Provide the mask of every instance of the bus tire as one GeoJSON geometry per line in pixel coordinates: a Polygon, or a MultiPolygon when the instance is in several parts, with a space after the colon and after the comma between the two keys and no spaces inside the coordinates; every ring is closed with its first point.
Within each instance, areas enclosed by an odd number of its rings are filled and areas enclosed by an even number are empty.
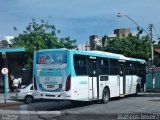
{"type": "Polygon", "coordinates": [[[105,104],[108,103],[108,102],[110,98],[110,93],[108,88],[104,88],[102,95],[102,98],[101,103],[105,104]]]}
{"type": "Polygon", "coordinates": [[[73,104],[80,104],[80,101],[71,100],[70,102],[73,104]]]}
{"type": "Polygon", "coordinates": [[[135,95],[136,97],[139,91],[140,93],[140,86],[141,85],[137,84],[136,89],[135,95]]]}

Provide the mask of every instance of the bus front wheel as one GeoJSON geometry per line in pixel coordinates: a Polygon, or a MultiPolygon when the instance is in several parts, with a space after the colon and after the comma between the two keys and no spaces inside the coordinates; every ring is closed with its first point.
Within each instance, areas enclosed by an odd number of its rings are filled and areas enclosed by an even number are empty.
{"type": "Polygon", "coordinates": [[[106,88],[105,87],[102,94],[102,98],[101,103],[105,104],[106,103],[108,102],[110,98],[110,94],[108,89],[106,88]]]}

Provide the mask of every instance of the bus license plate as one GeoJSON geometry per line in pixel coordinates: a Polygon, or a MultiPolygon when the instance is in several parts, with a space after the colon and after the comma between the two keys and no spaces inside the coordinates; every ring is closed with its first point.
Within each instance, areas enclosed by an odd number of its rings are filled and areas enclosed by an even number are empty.
{"type": "Polygon", "coordinates": [[[54,88],[56,86],[52,85],[47,85],[47,88],[54,88]]]}

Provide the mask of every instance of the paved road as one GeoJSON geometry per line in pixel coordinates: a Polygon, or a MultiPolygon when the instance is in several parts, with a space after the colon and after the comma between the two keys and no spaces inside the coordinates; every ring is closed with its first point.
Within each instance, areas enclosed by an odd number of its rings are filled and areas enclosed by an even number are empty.
{"type": "Polygon", "coordinates": [[[110,101],[108,104],[92,104],[88,106],[84,106],[80,108],[74,108],[63,110],[63,112],[79,114],[86,114],[84,113],[91,114],[110,114],[131,113],[160,113],[160,94],[154,94],[146,95],[142,94],[137,97],[127,97],[120,99],[110,101]]]}
{"type": "Polygon", "coordinates": [[[21,118],[23,118],[23,120],[38,119],[39,117],[42,119],[47,117],[51,119],[56,116],[53,116],[54,113],[50,113],[48,112],[44,114],[43,115],[43,111],[48,111],[52,112],[57,111],[55,112],[57,116],[56,119],[63,120],[77,119],[81,120],[81,119],[85,120],[96,119],[111,119],[109,120],[120,119],[130,117],[136,117],[140,119],[141,118],[146,119],[146,117],[151,117],[158,119],[160,119],[159,114],[160,116],[160,93],[152,94],[154,93],[142,93],[135,97],[127,97],[119,99],[112,99],[109,103],[105,104],[101,104],[96,102],[82,103],[77,105],[72,104],[68,101],[58,102],[44,102],[38,101],[38,102],[27,105],[26,104],[14,106],[3,108],[3,110],[13,110],[23,114],[23,110],[27,112],[24,114],[29,114],[33,113],[32,115],[28,117],[23,117],[21,114],[21,118]],[[38,113],[36,111],[40,111],[42,112],[38,117],[33,115],[38,113]],[[63,116],[59,117],[59,114],[63,114],[63,116]],[[59,112],[58,115],[56,112],[59,112]],[[146,115],[151,114],[150,116],[146,115]],[[153,113],[155,114],[153,117],[153,113]],[[131,115],[133,116],[128,116],[131,115]]]}

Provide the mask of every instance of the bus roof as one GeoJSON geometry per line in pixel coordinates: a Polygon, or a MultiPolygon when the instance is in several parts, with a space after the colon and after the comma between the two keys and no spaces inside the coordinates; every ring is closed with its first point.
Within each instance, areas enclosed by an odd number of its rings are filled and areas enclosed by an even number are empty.
{"type": "Polygon", "coordinates": [[[58,49],[45,49],[34,51],[37,52],[45,52],[58,51],[65,51],[63,50],[68,51],[69,49],[64,48],[60,48],[58,49]]]}
{"type": "Polygon", "coordinates": [[[130,61],[135,61],[143,63],[146,63],[146,61],[142,59],[133,58],[127,57],[123,56],[125,55],[113,53],[100,51],[77,51],[74,53],[79,53],[84,54],[97,56],[101,55],[102,57],[106,57],[116,59],[118,59],[130,61]]]}
{"type": "Polygon", "coordinates": [[[121,59],[125,57],[125,56],[118,54],[111,53],[107,52],[97,51],[74,51],[75,54],[79,54],[88,55],[98,56],[111,58],[116,59],[121,59]]]}
{"type": "Polygon", "coordinates": [[[146,61],[142,59],[133,58],[127,57],[123,56],[125,55],[113,53],[100,51],[81,51],[73,49],[69,50],[71,49],[62,48],[58,48],[60,49],[46,49],[35,51],[38,52],[45,52],[49,51],[47,52],[52,51],[70,51],[74,53],[75,54],[91,55],[95,56],[99,57],[98,56],[110,58],[117,59],[125,60],[130,61],[135,61],[143,63],[146,63],[146,61]]]}
{"type": "Polygon", "coordinates": [[[135,61],[143,63],[146,63],[146,61],[142,59],[132,58],[128,57],[126,58],[130,61],[135,61]]]}
{"type": "Polygon", "coordinates": [[[125,59],[127,58],[123,55],[114,53],[99,51],[90,51],[90,52],[98,54],[102,54],[108,56],[115,56],[119,58],[120,59],[125,59]]]}
{"type": "Polygon", "coordinates": [[[143,63],[146,63],[146,61],[142,59],[133,58],[127,57],[123,56],[125,55],[113,53],[100,51],[78,51],[76,49],[74,53],[77,53],[89,55],[100,56],[101,54],[101,57],[108,57],[109,58],[118,59],[130,61],[135,61],[143,63]]]}

